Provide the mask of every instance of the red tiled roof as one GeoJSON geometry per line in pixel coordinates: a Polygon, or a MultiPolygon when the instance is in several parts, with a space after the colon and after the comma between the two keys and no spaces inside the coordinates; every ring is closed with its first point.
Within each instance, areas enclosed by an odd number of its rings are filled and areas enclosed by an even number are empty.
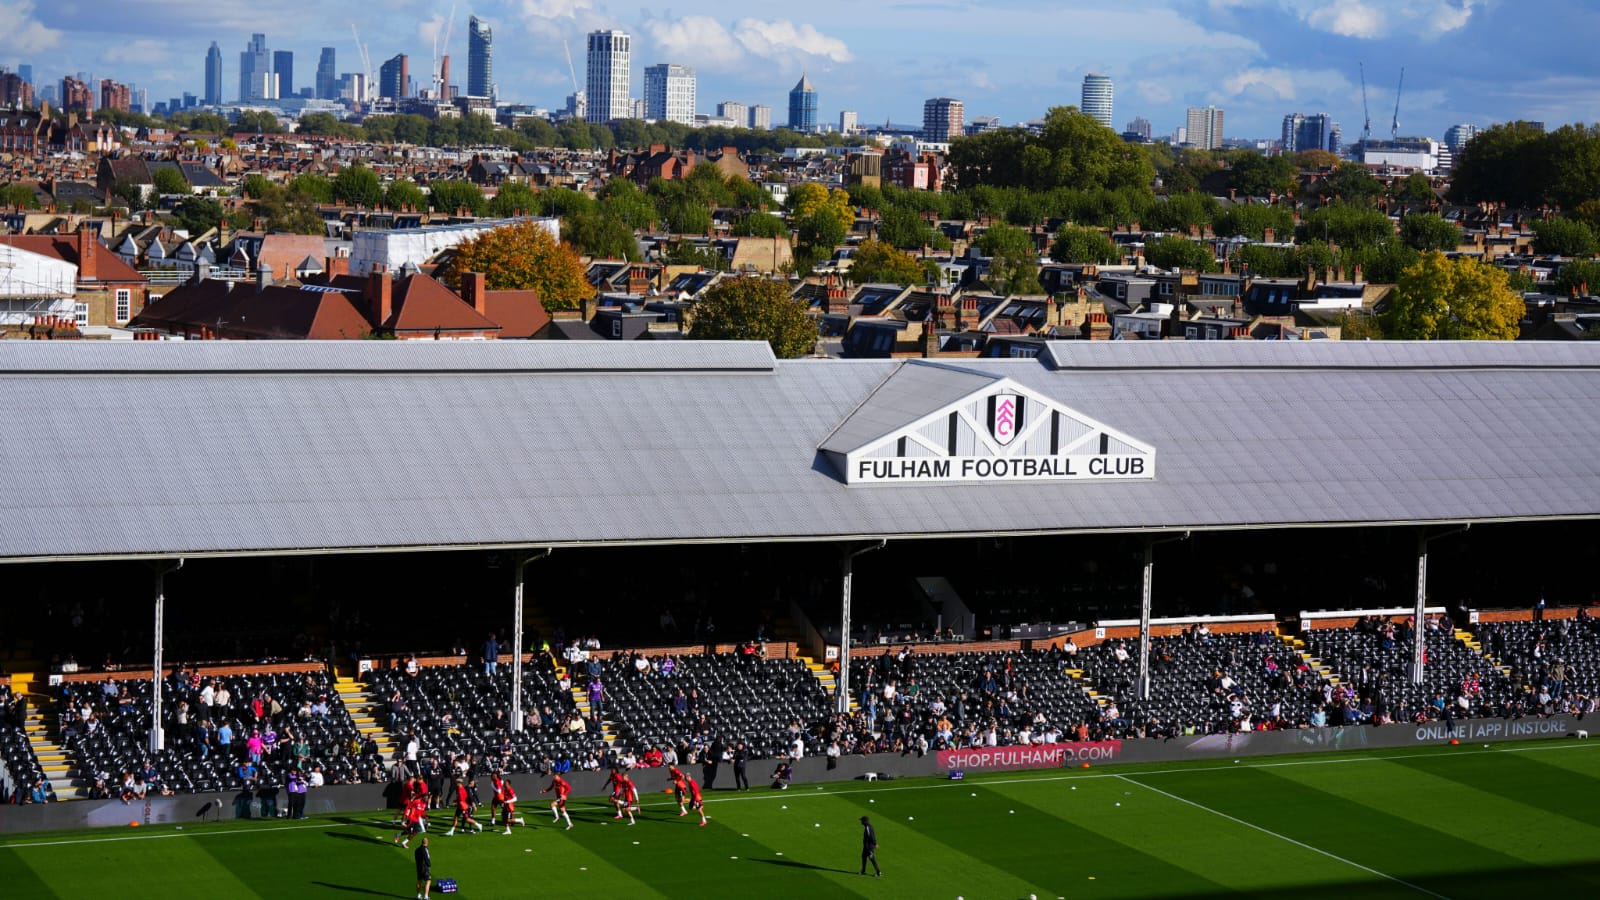
{"type": "Polygon", "coordinates": [[[396,332],[469,331],[499,331],[501,327],[483,316],[442,283],[428,275],[418,274],[395,281],[393,313],[383,327],[396,332]]]}
{"type": "MultiPolygon", "coordinates": [[[[73,233],[65,235],[26,235],[8,236],[4,239],[9,245],[32,252],[50,256],[75,265],[80,265],[77,235],[73,233]]],[[[90,245],[94,254],[98,280],[103,282],[130,283],[145,283],[146,279],[114,253],[103,245],[97,239],[91,238],[90,245]]]]}
{"type": "Polygon", "coordinates": [[[511,338],[530,338],[545,328],[551,318],[534,290],[486,292],[485,300],[488,317],[501,327],[500,337],[504,339],[511,338]]]}

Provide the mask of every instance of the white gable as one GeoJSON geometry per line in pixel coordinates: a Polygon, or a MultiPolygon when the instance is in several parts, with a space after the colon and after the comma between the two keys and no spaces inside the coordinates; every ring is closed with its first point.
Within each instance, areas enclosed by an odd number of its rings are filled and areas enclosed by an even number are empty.
{"type": "Polygon", "coordinates": [[[995,379],[985,386],[855,448],[833,455],[846,483],[975,482],[1154,479],[1155,450],[1152,446],[1054,401],[1007,378],[995,379]]]}

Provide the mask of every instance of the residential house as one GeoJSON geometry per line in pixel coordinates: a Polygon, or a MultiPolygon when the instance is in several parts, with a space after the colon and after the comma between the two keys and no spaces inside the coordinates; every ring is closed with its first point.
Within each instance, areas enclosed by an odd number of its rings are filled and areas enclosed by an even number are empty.
{"type": "Polygon", "coordinates": [[[141,312],[147,302],[149,285],[146,279],[109,249],[89,230],[82,229],[67,235],[19,235],[5,238],[8,245],[70,263],[77,267],[74,316],[80,327],[104,328],[124,325],[141,312]]]}

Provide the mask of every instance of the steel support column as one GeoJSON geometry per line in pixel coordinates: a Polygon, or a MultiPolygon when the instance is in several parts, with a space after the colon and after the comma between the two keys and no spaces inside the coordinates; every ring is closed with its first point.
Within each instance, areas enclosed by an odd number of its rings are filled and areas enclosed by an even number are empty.
{"type": "Polygon", "coordinates": [[[528,563],[547,557],[552,551],[548,548],[530,556],[519,555],[515,568],[513,641],[511,708],[512,732],[519,733],[524,731],[522,663],[524,626],[525,569],[528,563]]]}
{"type": "Polygon", "coordinates": [[[163,668],[164,664],[165,576],[182,568],[185,560],[178,558],[176,563],[166,567],[157,567],[154,571],[154,622],[152,692],[152,721],[149,736],[149,750],[155,752],[164,750],[163,706],[164,677],[163,668]]]}
{"type": "Polygon", "coordinates": [[[853,551],[847,551],[843,556],[841,567],[841,626],[839,660],[840,671],[836,683],[837,712],[848,713],[850,708],[850,694],[849,659],[852,604],[853,561],[855,557],[885,547],[887,540],[881,540],[876,544],[853,551]]]}

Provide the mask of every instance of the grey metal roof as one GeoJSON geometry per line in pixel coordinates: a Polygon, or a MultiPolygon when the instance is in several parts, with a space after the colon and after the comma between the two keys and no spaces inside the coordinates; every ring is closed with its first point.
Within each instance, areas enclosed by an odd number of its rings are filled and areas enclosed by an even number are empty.
{"type": "Polygon", "coordinates": [[[995,382],[998,376],[942,364],[914,361],[893,370],[894,377],[885,381],[822,442],[819,448],[827,452],[847,453],[995,382]]]}
{"type": "MultiPolygon", "coordinates": [[[[14,474],[0,497],[0,560],[363,549],[835,538],[1600,517],[1600,345],[1147,343],[1136,346],[1082,342],[1052,350],[1052,360],[961,360],[958,369],[1015,382],[1152,445],[1161,456],[1156,478],[1146,481],[845,486],[818,448],[898,370],[895,384],[935,373],[942,383],[957,369],[891,360],[774,362],[765,345],[495,342],[164,343],[0,342],[0,382],[9,401],[0,447],[14,474]]],[[[907,415],[937,401],[897,398],[907,415]]]]}

